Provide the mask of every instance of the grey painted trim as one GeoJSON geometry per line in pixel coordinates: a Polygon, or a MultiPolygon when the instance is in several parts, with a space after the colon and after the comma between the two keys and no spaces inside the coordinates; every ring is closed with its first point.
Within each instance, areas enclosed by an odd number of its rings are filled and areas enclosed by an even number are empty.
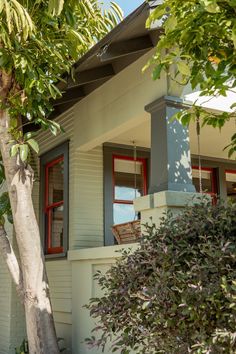
{"type": "MultiPolygon", "coordinates": [[[[108,147],[116,149],[126,149],[130,151],[133,147],[130,145],[121,144],[113,143],[105,143],[104,142],[103,147],[108,147]]],[[[139,146],[136,146],[137,150],[142,152],[142,151],[150,153],[150,148],[143,147],[139,146]]]]}
{"type": "MultiPolygon", "coordinates": [[[[232,169],[232,165],[234,165],[236,169],[236,160],[231,160],[223,158],[219,158],[207,156],[201,155],[201,159],[202,161],[213,162],[213,163],[216,162],[222,164],[231,166],[232,169]]],[[[194,154],[191,155],[192,159],[198,159],[198,155],[194,154]]],[[[231,167],[226,167],[229,168],[231,167]]]]}
{"type": "MultiPolygon", "coordinates": [[[[104,186],[103,190],[104,198],[104,246],[114,245],[115,241],[114,237],[112,233],[111,228],[113,224],[113,155],[118,155],[122,156],[133,157],[133,151],[131,146],[128,147],[126,146],[112,144],[103,144],[103,150],[104,182],[104,186]]],[[[139,150],[137,147],[137,152],[138,158],[143,158],[147,159],[147,183],[149,186],[149,174],[150,154],[147,149],[143,150],[139,150]]]]}
{"type": "Polygon", "coordinates": [[[62,155],[64,156],[64,190],[63,194],[64,202],[63,221],[64,225],[63,240],[63,253],[59,254],[51,255],[45,255],[45,259],[54,259],[59,258],[66,257],[69,244],[69,239],[68,241],[69,235],[69,141],[66,141],[40,156],[40,189],[39,212],[39,224],[42,243],[44,251],[45,253],[45,217],[44,213],[45,197],[45,165],[49,162],[53,160],[62,155]]]}
{"type": "Polygon", "coordinates": [[[155,112],[163,109],[167,107],[165,106],[172,107],[173,107],[177,109],[187,109],[191,107],[191,105],[185,102],[180,98],[176,96],[163,96],[159,98],[150,103],[145,106],[145,111],[149,113],[153,113],[155,112]]]}

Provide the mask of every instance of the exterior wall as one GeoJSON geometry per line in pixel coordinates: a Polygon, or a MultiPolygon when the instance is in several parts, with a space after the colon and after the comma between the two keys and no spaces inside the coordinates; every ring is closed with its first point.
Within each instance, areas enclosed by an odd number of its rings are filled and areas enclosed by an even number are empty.
{"type": "MultiPolygon", "coordinates": [[[[103,154],[101,146],[87,153],[76,151],[74,147],[74,142],[76,138],[74,131],[74,111],[71,109],[57,119],[66,132],[59,134],[54,138],[50,132],[40,132],[37,138],[40,146],[40,154],[47,152],[64,141],[69,140],[69,206],[70,210],[69,217],[69,249],[103,246],[103,154]]],[[[65,338],[65,345],[67,348],[67,353],[71,353],[71,349],[72,303],[71,266],[70,262],[65,259],[60,259],[56,260],[47,260],[46,264],[49,280],[52,304],[58,337],[65,338]]],[[[39,221],[39,194],[40,178],[39,164],[36,159],[34,163],[34,168],[36,171],[33,198],[37,218],[39,221]]]]}
{"type": "MultiPolygon", "coordinates": [[[[115,261],[119,255],[118,250],[132,248],[134,251],[138,246],[133,244],[133,245],[104,247],[94,249],[76,250],[69,252],[69,259],[72,265],[72,280],[73,284],[72,297],[72,319],[73,323],[72,346],[73,354],[102,354],[102,351],[97,349],[90,350],[83,341],[91,335],[91,331],[95,326],[95,322],[90,318],[89,313],[83,306],[88,303],[91,297],[98,297],[102,295],[102,292],[97,283],[93,278],[94,274],[99,270],[105,273],[115,261]]],[[[111,354],[112,352],[108,345],[104,353],[105,354],[111,354]]],[[[93,333],[92,335],[97,335],[93,333]]]]}

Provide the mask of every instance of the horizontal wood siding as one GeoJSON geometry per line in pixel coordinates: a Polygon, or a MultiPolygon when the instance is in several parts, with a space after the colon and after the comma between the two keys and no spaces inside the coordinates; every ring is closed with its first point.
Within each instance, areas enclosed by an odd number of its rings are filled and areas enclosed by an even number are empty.
{"type": "MultiPolygon", "coordinates": [[[[40,155],[49,151],[64,141],[69,140],[69,249],[94,247],[103,245],[103,152],[101,146],[87,153],[76,151],[74,147],[74,140],[76,139],[74,126],[76,118],[72,109],[55,119],[60,123],[66,133],[59,133],[55,138],[50,132],[39,132],[37,139],[40,147],[40,155]]],[[[50,289],[52,304],[57,331],[57,336],[64,336],[66,340],[67,353],[71,353],[71,331],[72,315],[71,311],[72,305],[71,272],[71,263],[65,259],[49,260],[46,263],[49,280],[50,289]]],[[[33,199],[37,219],[39,219],[39,193],[40,179],[39,162],[37,158],[32,161],[36,172],[33,193],[33,199]]]]}
{"type": "Polygon", "coordinates": [[[74,209],[70,211],[71,223],[71,230],[70,249],[86,248],[102,246],[104,241],[103,240],[103,157],[102,146],[85,153],[83,152],[76,152],[76,157],[73,168],[74,170],[74,184],[75,188],[72,203],[74,209]]]}
{"type": "MultiPolygon", "coordinates": [[[[46,266],[48,275],[52,305],[57,332],[57,336],[65,339],[64,345],[67,349],[66,353],[68,354],[72,353],[71,342],[71,286],[71,265],[67,260],[63,259],[59,260],[52,260],[46,261],[46,266]]],[[[37,139],[40,147],[40,154],[45,153],[66,140],[70,140],[70,160],[73,159],[73,110],[70,110],[58,118],[57,120],[61,125],[65,131],[65,133],[60,133],[55,137],[49,132],[39,132],[37,139]]],[[[39,220],[39,193],[40,181],[39,160],[36,159],[34,165],[34,170],[36,170],[36,175],[33,192],[33,200],[37,219],[39,220]]],[[[71,172],[70,174],[70,180],[71,178],[71,172]]]]}

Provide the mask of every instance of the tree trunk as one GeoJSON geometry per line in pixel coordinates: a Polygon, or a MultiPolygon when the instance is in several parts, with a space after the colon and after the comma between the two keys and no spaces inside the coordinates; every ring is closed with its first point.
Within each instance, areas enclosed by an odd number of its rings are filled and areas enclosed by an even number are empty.
{"type": "Polygon", "coordinates": [[[24,302],[24,298],[23,293],[24,295],[23,286],[23,281],[21,269],[20,270],[19,264],[14,251],[7,235],[5,229],[3,225],[0,225],[0,252],[7,265],[9,271],[12,277],[12,279],[15,284],[18,295],[22,303],[24,302]]]}
{"type": "Polygon", "coordinates": [[[19,251],[23,281],[24,299],[24,303],[26,319],[27,337],[28,337],[30,354],[58,354],[59,352],[55,330],[49,294],[49,289],[41,243],[38,224],[35,215],[32,200],[33,172],[30,166],[25,166],[17,162],[17,158],[11,158],[9,153],[11,136],[8,131],[9,127],[9,117],[6,111],[0,111],[0,147],[4,165],[7,184],[12,210],[17,243],[19,251]]]}

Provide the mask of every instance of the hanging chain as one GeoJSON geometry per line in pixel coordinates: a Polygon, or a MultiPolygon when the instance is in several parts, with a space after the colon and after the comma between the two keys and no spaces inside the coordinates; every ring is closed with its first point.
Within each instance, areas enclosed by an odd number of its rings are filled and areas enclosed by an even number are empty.
{"type": "MultiPolygon", "coordinates": [[[[134,163],[134,185],[135,193],[134,197],[136,200],[137,196],[137,147],[135,141],[131,142],[133,143],[133,149],[134,155],[133,153],[134,163]]],[[[137,218],[138,214],[139,213],[135,212],[134,219],[135,221],[137,218]]]]}
{"type": "Polygon", "coordinates": [[[196,127],[197,136],[198,154],[198,163],[199,181],[199,190],[201,194],[203,193],[202,182],[202,175],[201,158],[201,154],[200,137],[200,129],[201,131],[200,124],[200,116],[199,112],[197,112],[196,127]]]}
{"type": "Polygon", "coordinates": [[[135,196],[135,200],[137,197],[137,147],[135,141],[133,141],[134,149],[134,180],[135,196]]]}

